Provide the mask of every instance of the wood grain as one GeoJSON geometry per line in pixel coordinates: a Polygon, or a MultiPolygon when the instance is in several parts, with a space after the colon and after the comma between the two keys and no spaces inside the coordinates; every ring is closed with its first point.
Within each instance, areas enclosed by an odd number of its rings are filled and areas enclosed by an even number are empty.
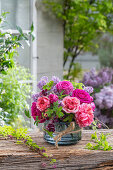
{"type": "MultiPolygon", "coordinates": [[[[47,148],[47,154],[51,156],[52,158],[56,158],[57,160],[57,164],[56,162],[57,168],[55,169],[62,170],[72,170],[81,169],[85,170],[90,169],[94,169],[101,170],[99,169],[106,170],[113,169],[113,150],[109,151],[93,151],[85,149],[85,145],[90,141],[91,133],[93,133],[93,131],[89,130],[83,130],[82,135],[82,140],[75,145],[65,146],[59,146],[59,149],[57,149],[52,145],[45,142],[43,138],[43,134],[38,131],[33,132],[29,132],[35,142],[40,146],[43,146],[47,148]]],[[[41,158],[39,154],[32,151],[26,146],[24,145],[18,145],[15,140],[5,140],[4,138],[0,138],[0,170],[28,170],[49,169],[53,169],[53,168],[45,158],[41,158]],[[46,162],[47,164],[46,168],[42,167],[42,162],[46,162]]],[[[99,130],[99,133],[103,132],[106,133],[111,133],[111,134],[108,138],[109,143],[110,142],[111,146],[113,146],[113,130],[99,130]]]]}

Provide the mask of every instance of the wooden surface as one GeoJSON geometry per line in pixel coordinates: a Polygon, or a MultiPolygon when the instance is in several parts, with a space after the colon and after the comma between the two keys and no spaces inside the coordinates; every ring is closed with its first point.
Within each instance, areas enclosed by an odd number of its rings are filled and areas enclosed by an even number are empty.
{"type": "MultiPolygon", "coordinates": [[[[56,158],[57,159],[57,163],[56,164],[57,168],[55,169],[64,170],[71,170],[82,169],[84,170],[91,169],[101,170],[99,169],[106,170],[113,169],[113,150],[109,151],[92,151],[85,149],[85,145],[90,141],[91,133],[93,133],[93,131],[89,130],[83,130],[82,135],[82,139],[78,144],[69,146],[59,146],[59,149],[55,149],[53,145],[46,143],[43,138],[43,134],[38,132],[30,132],[30,134],[34,140],[39,146],[43,146],[47,148],[47,152],[52,158],[56,158]]],[[[2,138],[0,140],[0,170],[30,170],[49,169],[53,169],[53,167],[49,165],[49,162],[43,158],[40,157],[39,154],[32,151],[30,151],[28,147],[24,145],[18,145],[15,140],[6,140],[2,138]],[[45,168],[42,166],[43,162],[48,164],[45,168]]],[[[106,133],[110,132],[111,136],[108,137],[108,141],[110,142],[111,146],[113,146],[113,130],[99,130],[99,132],[103,132],[106,133]]]]}

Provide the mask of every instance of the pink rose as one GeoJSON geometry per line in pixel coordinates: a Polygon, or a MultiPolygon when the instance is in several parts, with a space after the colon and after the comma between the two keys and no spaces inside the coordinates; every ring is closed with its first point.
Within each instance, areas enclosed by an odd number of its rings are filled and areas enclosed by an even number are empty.
{"type": "Polygon", "coordinates": [[[48,96],[50,100],[51,105],[52,104],[57,101],[58,101],[58,96],[55,94],[49,94],[49,96],[48,96]]]}
{"type": "Polygon", "coordinates": [[[80,101],[81,105],[83,103],[91,103],[92,101],[92,97],[89,95],[90,94],[85,91],[80,89],[75,89],[72,94],[72,97],[77,97],[80,101]]]}
{"type": "Polygon", "coordinates": [[[31,108],[31,115],[36,122],[36,118],[38,115],[38,120],[40,120],[39,124],[40,123],[46,122],[44,121],[47,119],[43,119],[41,111],[38,109],[37,110],[36,102],[33,102],[31,108]]]}
{"type": "Polygon", "coordinates": [[[67,81],[60,81],[60,82],[56,84],[56,88],[59,93],[62,93],[60,92],[64,91],[63,94],[70,94],[73,90],[73,86],[71,82],[67,81]]]}
{"type": "Polygon", "coordinates": [[[86,103],[84,103],[80,105],[78,109],[78,111],[75,115],[75,119],[80,127],[82,128],[83,127],[89,126],[93,121],[94,115],[93,114],[93,110],[91,105],[86,103]]]}
{"type": "Polygon", "coordinates": [[[46,109],[50,107],[50,99],[48,97],[42,96],[43,97],[38,97],[36,104],[37,108],[42,112],[46,110],[46,109]]]}
{"type": "Polygon", "coordinates": [[[75,97],[72,97],[68,96],[66,97],[62,100],[63,110],[67,113],[76,113],[80,104],[80,100],[75,97]]]}

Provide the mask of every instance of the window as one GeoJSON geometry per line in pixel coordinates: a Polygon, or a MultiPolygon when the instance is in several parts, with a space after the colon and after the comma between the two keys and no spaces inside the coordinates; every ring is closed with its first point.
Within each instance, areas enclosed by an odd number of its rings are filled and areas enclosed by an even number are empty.
{"type": "MultiPolygon", "coordinates": [[[[23,30],[24,33],[29,31],[30,26],[32,22],[31,15],[31,0],[0,0],[0,13],[5,12],[9,12],[9,14],[7,14],[7,19],[8,23],[5,28],[6,29],[10,29],[13,34],[17,34],[19,32],[17,31],[16,30],[16,25],[20,26],[23,30]]],[[[30,69],[31,71],[31,48],[25,43],[27,42],[23,42],[24,49],[20,48],[18,49],[19,55],[17,58],[17,61],[20,65],[25,66],[25,67],[30,69]]]]}

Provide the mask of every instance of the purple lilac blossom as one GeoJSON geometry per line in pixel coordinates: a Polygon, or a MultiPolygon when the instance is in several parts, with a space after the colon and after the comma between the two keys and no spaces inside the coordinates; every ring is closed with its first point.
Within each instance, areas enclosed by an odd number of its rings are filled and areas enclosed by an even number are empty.
{"type": "Polygon", "coordinates": [[[101,90],[100,92],[95,94],[95,103],[97,107],[98,105],[99,109],[109,109],[113,107],[113,86],[106,86],[102,89],[101,90]]]}
{"type": "Polygon", "coordinates": [[[33,101],[36,102],[38,98],[39,96],[40,98],[40,93],[35,93],[37,94],[33,94],[32,97],[33,101]]]}
{"type": "Polygon", "coordinates": [[[101,111],[99,108],[95,108],[94,115],[96,120],[97,117],[97,121],[98,120],[102,122],[102,127],[106,128],[104,124],[103,126],[103,123],[109,126],[109,128],[113,128],[113,117],[111,117],[112,115],[112,109],[107,109],[104,114],[102,109],[101,111]]]}
{"type": "Polygon", "coordinates": [[[91,72],[86,72],[84,75],[82,83],[86,86],[91,86],[95,88],[97,87],[98,88],[100,86],[102,86],[106,84],[111,83],[113,74],[113,70],[111,68],[107,68],[101,69],[99,73],[96,72],[96,68],[95,70],[94,68],[89,71],[91,72]]]}
{"type": "Polygon", "coordinates": [[[55,85],[61,81],[58,77],[54,76],[53,75],[51,80],[54,81],[54,85],[55,85]]]}
{"type": "Polygon", "coordinates": [[[87,86],[83,88],[83,90],[90,94],[93,93],[93,87],[89,86],[87,86]]]}
{"type": "Polygon", "coordinates": [[[54,82],[52,87],[50,91],[54,91],[55,93],[56,94],[57,94],[57,90],[55,86],[57,86],[55,85],[61,81],[58,77],[54,76],[53,75],[51,80],[54,82]]]}
{"type": "Polygon", "coordinates": [[[101,114],[101,110],[97,108],[95,108],[94,115],[94,117],[99,117],[101,114]]]}
{"type": "Polygon", "coordinates": [[[109,123],[109,119],[106,115],[102,115],[102,113],[98,118],[102,123],[107,124],[109,123]]]}
{"type": "Polygon", "coordinates": [[[43,86],[47,84],[48,82],[48,77],[47,76],[43,76],[40,80],[37,85],[40,90],[43,90],[43,86]]]}

